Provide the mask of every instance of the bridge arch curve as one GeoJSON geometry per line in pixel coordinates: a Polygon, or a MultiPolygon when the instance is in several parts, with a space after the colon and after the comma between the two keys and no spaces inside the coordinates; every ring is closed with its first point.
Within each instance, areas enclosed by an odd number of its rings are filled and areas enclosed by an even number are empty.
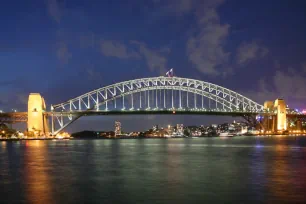
{"type": "MultiPolygon", "coordinates": [[[[182,92],[187,94],[187,103],[188,105],[188,92],[202,97],[202,108],[199,110],[203,112],[212,111],[203,108],[203,97],[207,98],[216,102],[216,107],[221,106],[221,110],[218,108],[212,110],[215,111],[236,112],[254,114],[259,113],[263,111],[263,106],[244,96],[236,92],[221,86],[211,83],[194,79],[175,77],[161,77],[144,78],[120,82],[97,89],[77,97],[51,107],[52,123],[52,135],[56,134],[80,117],[89,113],[100,114],[104,114],[110,111],[108,104],[115,101],[119,98],[123,98],[123,107],[125,107],[124,101],[124,97],[128,95],[140,94],[140,107],[144,110],[150,109],[150,105],[148,108],[141,104],[142,98],[141,93],[148,93],[148,98],[150,92],[159,91],[172,91],[172,107],[166,110],[197,111],[198,111],[198,108],[190,108],[187,104],[187,110],[181,104],[181,97],[179,100],[179,105],[174,106],[173,97],[173,92],[175,91],[179,93],[180,97],[182,92]],[[53,117],[56,117],[60,128],[55,131],[54,128],[54,121],[53,117]],[[68,116],[68,122],[64,122],[63,117],[68,116]],[[105,106],[103,111],[100,106],[105,106]]],[[[132,107],[130,110],[137,112],[139,109],[134,109],[133,100],[132,98],[132,107]]],[[[161,109],[166,108],[165,103],[164,107],[160,107],[161,109]]],[[[156,108],[151,113],[158,109],[156,104],[156,108]]],[[[165,100],[165,95],[162,99],[165,100]]],[[[196,100],[196,95],[194,100],[196,100]]]]}
{"type": "Polygon", "coordinates": [[[176,77],[164,77],[160,77],[144,78],[126,81],[117,83],[100,88],[84,94],[75,98],[69,100],[63,103],[52,106],[52,110],[71,111],[94,110],[99,110],[99,106],[120,97],[149,90],[170,90],[183,91],[200,95],[213,100],[214,101],[225,106],[230,110],[235,110],[240,108],[245,111],[252,111],[257,112],[263,110],[263,106],[244,96],[236,92],[221,86],[211,83],[203,81],[192,79],[176,77]]]}

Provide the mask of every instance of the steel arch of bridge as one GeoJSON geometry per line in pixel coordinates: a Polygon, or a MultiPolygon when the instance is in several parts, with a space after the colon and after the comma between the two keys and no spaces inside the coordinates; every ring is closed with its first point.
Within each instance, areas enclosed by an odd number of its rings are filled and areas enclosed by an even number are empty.
{"type": "MultiPolygon", "coordinates": [[[[54,105],[51,107],[53,114],[52,115],[57,118],[58,123],[61,127],[55,133],[57,133],[74,121],[80,117],[87,111],[100,111],[100,106],[105,105],[105,111],[108,111],[108,102],[115,100],[115,99],[136,93],[153,90],[173,90],[196,94],[212,100],[219,104],[221,104],[223,108],[230,112],[234,112],[238,110],[245,112],[259,113],[263,111],[263,106],[240,94],[231,90],[218,85],[203,81],[192,79],[176,77],[164,77],[160,77],[144,78],[126,81],[100,88],[77,97],[60,104],[54,105]],[[63,118],[63,112],[65,112],[69,119],[68,123],[64,123],[63,118]]],[[[178,110],[182,109],[181,105],[177,108],[171,107],[178,110]]],[[[52,118],[52,128],[54,133],[53,126],[54,126],[52,118]]]]}

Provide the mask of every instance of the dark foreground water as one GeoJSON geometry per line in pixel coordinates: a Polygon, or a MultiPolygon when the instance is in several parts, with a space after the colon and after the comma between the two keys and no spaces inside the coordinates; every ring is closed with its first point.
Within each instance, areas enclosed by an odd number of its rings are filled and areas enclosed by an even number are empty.
{"type": "Polygon", "coordinates": [[[267,136],[265,137],[244,137],[226,138],[168,139],[96,140],[40,141],[0,142],[0,203],[132,203],[274,203],[306,203],[306,136],[267,136]]]}

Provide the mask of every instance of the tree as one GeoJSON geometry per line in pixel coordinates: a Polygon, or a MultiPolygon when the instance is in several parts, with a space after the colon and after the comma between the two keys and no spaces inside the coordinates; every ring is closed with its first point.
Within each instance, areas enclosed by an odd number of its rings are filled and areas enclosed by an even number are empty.
{"type": "Polygon", "coordinates": [[[190,136],[190,130],[186,128],[185,130],[184,128],[184,135],[186,136],[190,136]]]}

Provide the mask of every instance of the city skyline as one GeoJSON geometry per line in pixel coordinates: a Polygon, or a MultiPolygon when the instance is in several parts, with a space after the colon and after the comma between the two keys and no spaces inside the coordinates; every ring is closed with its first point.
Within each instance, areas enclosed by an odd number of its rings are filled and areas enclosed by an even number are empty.
{"type": "MultiPolygon", "coordinates": [[[[237,1],[232,4],[224,0],[212,1],[182,0],[178,2],[170,1],[149,1],[140,3],[135,1],[128,4],[123,1],[115,3],[105,2],[87,3],[51,0],[45,1],[32,0],[32,3],[21,1],[13,1],[2,4],[1,12],[10,18],[0,20],[5,31],[0,40],[2,70],[0,109],[6,111],[13,109],[20,111],[26,111],[28,94],[34,92],[41,93],[46,100],[47,109],[52,104],[56,104],[97,88],[125,80],[153,76],[165,75],[170,68],[174,68],[174,75],[178,76],[203,80],[227,87],[251,98],[262,105],[265,100],[273,100],[280,97],[288,101],[291,107],[304,108],[304,103],[306,59],[302,53],[306,53],[306,43],[304,38],[305,22],[301,17],[305,12],[302,1],[270,1],[263,6],[260,2],[247,3],[243,1],[237,1]],[[257,32],[265,28],[265,32],[257,32]],[[270,10],[274,11],[272,16],[270,10]]],[[[169,123],[199,124],[217,123],[231,121],[232,117],[192,116],[121,116],[83,118],[72,125],[70,131],[93,129],[103,126],[112,127],[115,120],[120,120],[133,130],[141,126],[147,127],[155,120],[161,121],[162,126],[169,123]]]]}

